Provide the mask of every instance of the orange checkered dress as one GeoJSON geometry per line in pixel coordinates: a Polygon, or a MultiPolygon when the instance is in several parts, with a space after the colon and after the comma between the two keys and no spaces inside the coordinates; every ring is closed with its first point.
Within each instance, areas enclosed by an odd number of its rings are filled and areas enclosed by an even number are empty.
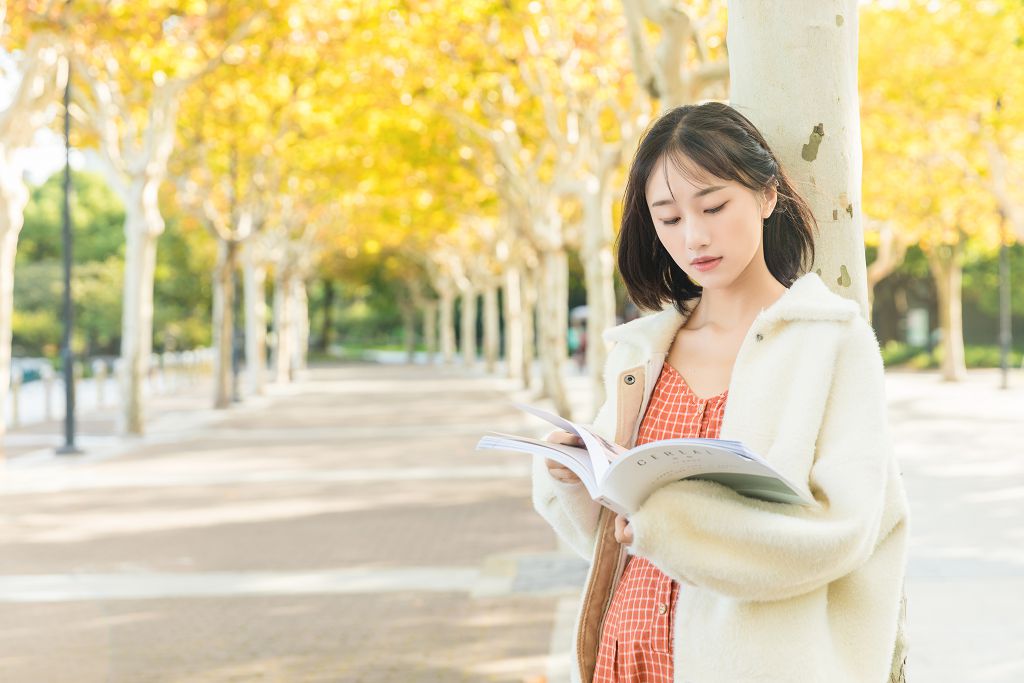
{"type": "MultiPolygon", "coordinates": [[[[593,683],[673,683],[673,620],[679,585],[644,558],[630,555],[603,622],[593,683]]],[[[636,445],[667,438],[718,438],[720,432],[728,391],[704,400],[694,394],[682,376],[669,364],[665,362],[639,429],[636,445]]]]}

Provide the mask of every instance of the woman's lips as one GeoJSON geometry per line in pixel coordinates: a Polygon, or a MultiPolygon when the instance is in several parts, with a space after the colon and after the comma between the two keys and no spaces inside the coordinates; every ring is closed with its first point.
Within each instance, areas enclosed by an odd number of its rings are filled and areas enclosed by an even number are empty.
{"type": "Polygon", "coordinates": [[[692,264],[695,268],[702,272],[708,271],[714,268],[719,264],[723,257],[718,258],[713,260],[696,263],[692,264]]]}

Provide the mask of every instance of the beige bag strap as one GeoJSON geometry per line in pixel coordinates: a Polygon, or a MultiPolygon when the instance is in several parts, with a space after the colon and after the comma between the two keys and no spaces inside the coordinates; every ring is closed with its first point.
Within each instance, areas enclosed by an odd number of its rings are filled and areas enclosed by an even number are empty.
{"type": "Polygon", "coordinates": [[[890,674],[889,683],[906,683],[906,674],[905,669],[908,649],[909,649],[905,631],[906,621],[906,592],[904,587],[901,597],[900,615],[898,623],[895,646],[890,674]]]}

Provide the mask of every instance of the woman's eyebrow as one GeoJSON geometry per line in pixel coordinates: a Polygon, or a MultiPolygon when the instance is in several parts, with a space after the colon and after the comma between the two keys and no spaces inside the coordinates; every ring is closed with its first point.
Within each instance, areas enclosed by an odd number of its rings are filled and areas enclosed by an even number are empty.
{"type": "MultiPolygon", "coordinates": [[[[710,186],[702,189],[695,193],[693,197],[698,198],[714,192],[721,189],[725,189],[725,186],[710,186]]],[[[673,200],[667,199],[663,199],[653,203],[651,208],[674,203],[673,200]]]]}

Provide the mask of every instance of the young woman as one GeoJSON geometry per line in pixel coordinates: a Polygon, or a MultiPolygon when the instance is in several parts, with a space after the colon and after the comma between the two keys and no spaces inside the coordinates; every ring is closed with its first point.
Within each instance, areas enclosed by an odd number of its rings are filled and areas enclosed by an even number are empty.
{"type": "MultiPolygon", "coordinates": [[[[739,439],[812,495],[819,505],[806,507],[748,499],[715,482],[683,481],[663,485],[628,520],[596,505],[570,470],[539,458],[534,469],[534,506],[563,539],[592,562],[575,632],[573,677],[576,681],[671,683],[879,683],[903,680],[902,597],[908,530],[907,501],[888,433],[882,359],[874,333],[854,302],[832,292],[810,267],[816,221],[762,136],[746,118],[725,104],[711,103],[672,109],[645,134],[629,171],[618,249],[618,266],[630,296],[640,307],[660,312],[608,330],[603,337],[612,345],[604,375],[608,399],[593,422],[596,430],[626,447],[673,436],[739,439]]],[[[570,444],[570,435],[556,431],[548,439],[570,444]]]]}

